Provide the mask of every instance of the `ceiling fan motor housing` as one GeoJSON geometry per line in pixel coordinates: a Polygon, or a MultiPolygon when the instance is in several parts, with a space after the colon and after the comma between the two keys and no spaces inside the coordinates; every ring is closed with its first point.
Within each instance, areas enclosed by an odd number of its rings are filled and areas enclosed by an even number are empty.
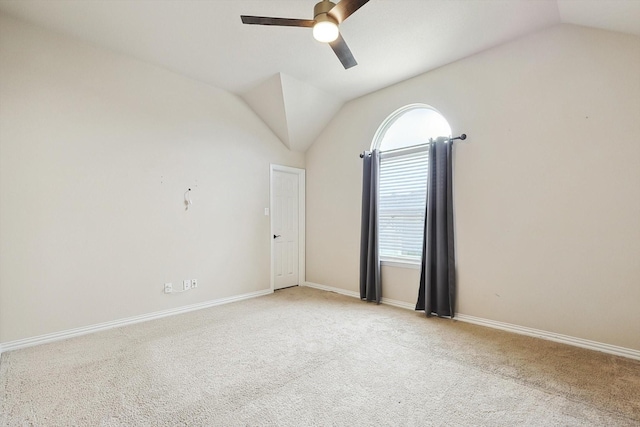
{"type": "Polygon", "coordinates": [[[317,22],[330,21],[337,25],[339,23],[335,19],[327,14],[336,4],[328,0],[324,0],[317,3],[314,7],[314,20],[317,22]]]}

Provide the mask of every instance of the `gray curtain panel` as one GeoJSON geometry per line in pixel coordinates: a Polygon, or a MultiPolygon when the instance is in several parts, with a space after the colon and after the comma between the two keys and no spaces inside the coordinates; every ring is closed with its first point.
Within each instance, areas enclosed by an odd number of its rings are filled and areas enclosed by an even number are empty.
{"type": "Polygon", "coordinates": [[[361,227],[360,285],[360,298],[367,301],[374,301],[379,305],[381,297],[380,263],[378,247],[378,181],[380,160],[378,149],[371,152],[365,152],[363,158],[362,212],[361,227]]]}
{"type": "Polygon", "coordinates": [[[443,136],[432,141],[429,148],[429,176],[427,194],[420,283],[419,293],[416,310],[425,311],[427,316],[435,315],[445,317],[454,317],[455,293],[456,289],[455,274],[454,229],[453,212],[452,163],[453,142],[443,136]]]}

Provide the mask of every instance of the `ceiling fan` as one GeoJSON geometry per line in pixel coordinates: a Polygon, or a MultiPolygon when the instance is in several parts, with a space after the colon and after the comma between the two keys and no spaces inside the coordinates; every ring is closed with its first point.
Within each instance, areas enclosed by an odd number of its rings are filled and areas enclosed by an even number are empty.
{"type": "Polygon", "coordinates": [[[341,0],[337,4],[327,0],[322,0],[314,6],[314,19],[310,20],[300,19],[283,18],[252,16],[241,15],[242,22],[246,24],[303,27],[313,27],[313,37],[318,41],[328,43],[331,47],[346,70],[358,64],[357,63],[345,41],[340,34],[338,26],[352,14],[370,0],[341,0]]]}

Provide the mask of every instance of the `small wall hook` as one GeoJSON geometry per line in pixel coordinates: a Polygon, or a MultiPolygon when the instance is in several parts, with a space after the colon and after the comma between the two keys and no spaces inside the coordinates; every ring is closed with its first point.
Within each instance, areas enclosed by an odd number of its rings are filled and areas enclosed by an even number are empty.
{"type": "Polygon", "coordinates": [[[191,189],[189,188],[184,194],[184,198],[185,206],[186,204],[185,210],[188,210],[191,205],[193,204],[192,200],[190,196],[191,189]]]}

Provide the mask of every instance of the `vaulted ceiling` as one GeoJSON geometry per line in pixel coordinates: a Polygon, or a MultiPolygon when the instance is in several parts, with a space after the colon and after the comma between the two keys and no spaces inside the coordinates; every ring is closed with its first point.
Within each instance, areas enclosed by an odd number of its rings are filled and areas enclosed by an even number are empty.
{"type": "Polygon", "coordinates": [[[133,0],[116,1],[104,0],[0,0],[0,11],[39,25],[160,66],[240,95],[290,149],[304,151],[344,102],[535,31],[560,23],[571,23],[640,35],[640,0],[465,0],[371,0],[341,25],[340,30],[358,62],[356,67],[345,70],[329,47],[314,40],[309,28],[277,27],[242,25],[240,14],[312,19],[315,0],[183,0],[179,1],[133,0]]]}

